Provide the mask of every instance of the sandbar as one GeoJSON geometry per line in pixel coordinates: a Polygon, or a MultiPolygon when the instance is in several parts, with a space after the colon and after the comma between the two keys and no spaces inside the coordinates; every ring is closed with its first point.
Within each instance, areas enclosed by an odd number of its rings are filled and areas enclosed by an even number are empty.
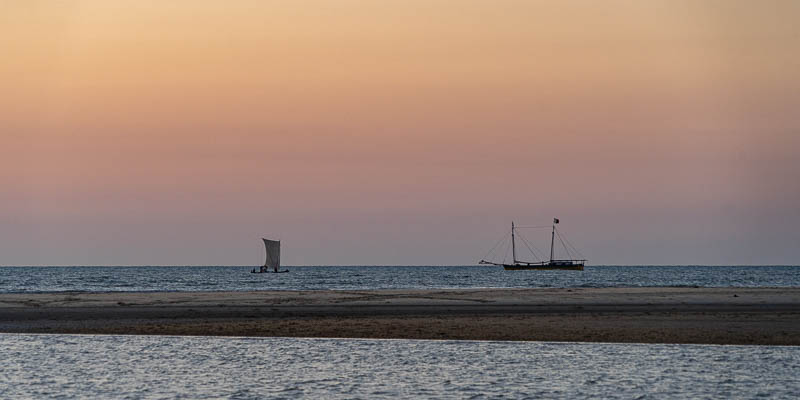
{"type": "Polygon", "coordinates": [[[198,292],[117,292],[93,293],[75,292],[0,294],[0,333],[21,333],[142,334],[277,337],[388,338],[428,339],[660,343],[741,344],[768,345],[800,345],[800,288],[659,288],[472,289],[198,292]]]}

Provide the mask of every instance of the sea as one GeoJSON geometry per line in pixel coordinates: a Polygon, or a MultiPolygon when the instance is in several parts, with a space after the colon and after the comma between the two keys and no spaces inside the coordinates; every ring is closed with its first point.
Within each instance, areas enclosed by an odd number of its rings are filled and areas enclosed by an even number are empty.
{"type": "Polygon", "coordinates": [[[584,271],[505,271],[501,267],[473,266],[311,266],[285,267],[291,272],[280,274],[251,274],[252,266],[132,266],[126,267],[69,266],[65,267],[0,267],[0,293],[94,292],[203,291],[316,290],[425,289],[522,288],[683,287],[787,287],[800,286],[800,266],[587,266],[584,271]]]}
{"type": "MultiPolygon", "coordinates": [[[[0,399],[57,398],[62,399],[87,398],[171,399],[175,398],[288,399],[300,398],[349,399],[415,398],[458,399],[577,398],[671,399],[700,398],[753,398],[794,399],[800,397],[800,347],[664,344],[335,339],[28,334],[0,334],[0,399]]],[[[800,287],[800,266],[589,266],[583,271],[504,271],[501,267],[469,266],[290,266],[286,274],[250,274],[251,267],[208,266],[204,267],[73,267],[0,267],[0,293],[300,290],[337,290],[469,288],[689,287],[800,287]]]]}
{"type": "Polygon", "coordinates": [[[325,399],[381,399],[414,398],[461,399],[587,398],[625,399],[750,398],[795,399],[800,393],[800,351],[799,347],[518,342],[406,340],[186,337],[163,336],[18,335],[0,334],[0,398],[131,398],[171,399],[176,398],[287,399],[302,398],[325,399]]]}

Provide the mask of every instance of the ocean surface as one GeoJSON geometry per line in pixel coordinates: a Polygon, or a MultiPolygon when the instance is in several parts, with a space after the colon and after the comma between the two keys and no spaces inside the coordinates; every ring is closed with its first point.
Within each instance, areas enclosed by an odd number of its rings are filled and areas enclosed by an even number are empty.
{"type": "Polygon", "coordinates": [[[785,287],[800,286],[800,266],[587,266],[584,271],[506,271],[499,267],[472,266],[344,266],[288,267],[290,273],[276,274],[251,274],[252,267],[224,267],[220,266],[190,267],[156,267],[152,266],[118,267],[71,266],[67,267],[0,267],[0,293],[62,292],[67,291],[88,292],[202,291],[301,290],[431,289],[450,288],[535,288],[558,287],[655,287],[678,286],[717,287],[785,287]]]}
{"type": "Polygon", "coordinates": [[[511,342],[271,338],[249,338],[0,334],[0,398],[298,398],[579,398],[748,398],[795,399],[800,392],[800,347],[511,342]]]}

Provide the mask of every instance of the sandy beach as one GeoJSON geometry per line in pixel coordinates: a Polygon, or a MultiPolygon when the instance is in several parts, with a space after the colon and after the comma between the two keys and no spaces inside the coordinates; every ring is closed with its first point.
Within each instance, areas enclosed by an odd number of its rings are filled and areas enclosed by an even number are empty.
{"type": "Polygon", "coordinates": [[[133,334],[251,336],[512,340],[666,343],[800,345],[800,288],[576,288],[572,289],[504,289],[338,291],[95,293],[0,294],[0,332],[36,333],[133,334]]]}

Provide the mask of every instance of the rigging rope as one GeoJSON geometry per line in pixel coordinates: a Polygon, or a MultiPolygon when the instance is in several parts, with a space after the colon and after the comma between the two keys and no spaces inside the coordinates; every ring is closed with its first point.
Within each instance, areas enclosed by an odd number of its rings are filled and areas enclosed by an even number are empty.
{"type": "MultiPolygon", "coordinates": [[[[512,244],[512,241],[510,240],[509,239],[508,244],[505,248],[505,251],[503,257],[502,264],[506,264],[507,257],[512,244]]],[[[510,237],[510,234],[509,235],[510,237]]]]}
{"type": "Polygon", "coordinates": [[[572,255],[564,242],[560,233],[558,230],[555,230],[556,234],[569,259],[574,259],[574,257],[572,255]]]}
{"type": "Polygon", "coordinates": [[[484,257],[483,260],[488,260],[488,258],[492,253],[503,241],[507,239],[507,237],[511,234],[505,234],[487,253],[484,257]]]}
{"type": "Polygon", "coordinates": [[[539,258],[539,250],[523,236],[521,234],[517,233],[518,236],[522,239],[523,243],[528,249],[532,254],[537,261],[537,262],[541,262],[543,258],[539,258]],[[535,249],[536,251],[533,250],[535,249]]]}
{"type": "Polygon", "coordinates": [[[563,238],[566,242],[578,256],[580,259],[584,259],[585,258],[577,249],[568,239],[565,234],[563,238]]]}

